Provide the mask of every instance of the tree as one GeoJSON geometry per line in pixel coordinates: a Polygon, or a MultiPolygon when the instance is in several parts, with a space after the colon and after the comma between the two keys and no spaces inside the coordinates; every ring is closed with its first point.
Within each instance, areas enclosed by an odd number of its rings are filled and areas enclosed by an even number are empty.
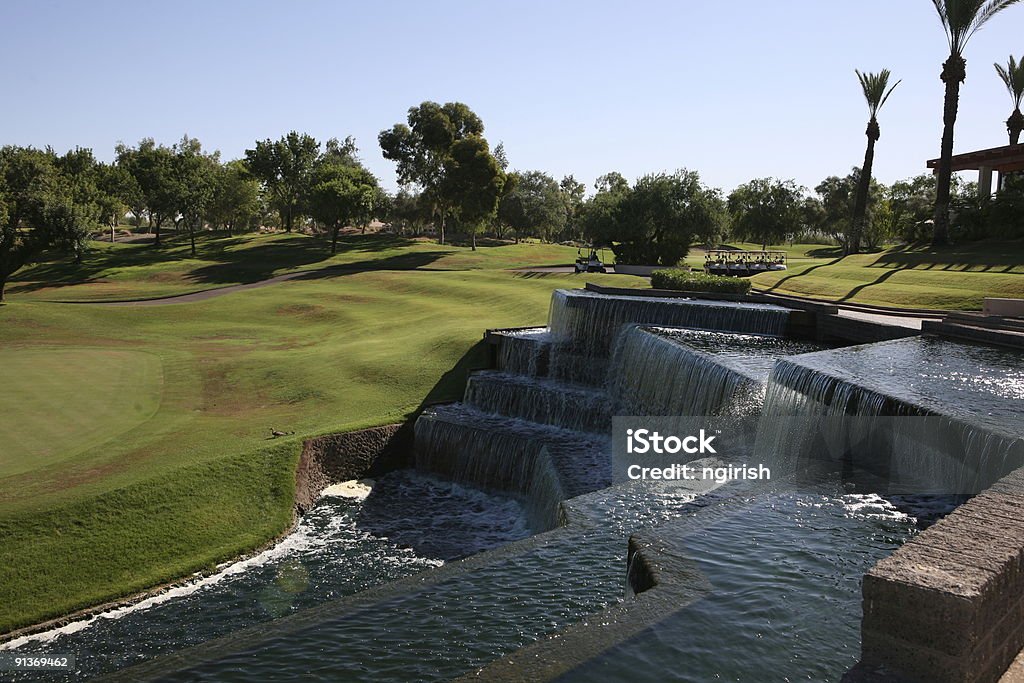
{"type": "Polygon", "coordinates": [[[566,210],[564,196],[558,183],[550,176],[540,171],[527,171],[510,174],[509,184],[511,188],[501,199],[498,210],[501,221],[511,229],[517,243],[530,234],[538,234],[545,238],[562,231],[566,223],[566,210]]]}
{"type": "Polygon", "coordinates": [[[215,196],[216,178],[219,168],[219,152],[204,154],[199,140],[186,136],[174,147],[174,190],[177,211],[189,234],[191,255],[196,256],[195,232],[202,227],[203,218],[208,214],[215,196]]]}
{"type": "MultiPolygon", "coordinates": [[[[154,232],[154,246],[159,247],[161,243],[161,226],[168,217],[174,218],[176,210],[175,204],[176,200],[173,173],[174,151],[162,145],[157,145],[152,138],[145,138],[134,148],[119,144],[116,148],[118,165],[126,169],[134,178],[141,194],[141,201],[154,232]]],[[[133,207],[133,212],[140,207],[133,207]]]]}
{"type": "Polygon", "coordinates": [[[390,206],[386,214],[393,225],[397,227],[401,235],[408,231],[416,234],[429,220],[429,210],[424,205],[419,194],[411,192],[405,188],[401,188],[390,200],[390,206]]]}
{"type": "Polygon", "coordinates": [[[871,184],[875,145],[880,136],[880,129],[877,119],[877,113],[900,82],[899,80],[889,88],[890,70],[884,69],[878,73],[863,73],[856,71],[871,116],[865,133],[868,139],[864,162],[860,175],[854,206],[850,238],[846,246],[846,254],[856,253],[860,250],[861,238],[864,232],[869,189],[871,184]]]}
{"type": "Polygon", "coordinates": [[[10,276],[22,267],[36,260],[47,248],[65,249],[79,255],[86,235],[97,226],[99,211],[90,194],[86,174],[91,172],[94,162],[90,150],[76,150],[59,159],[51,150],[42,151],[29,147],[0,147],[0,214],[4,219],[0,224],[0,302],[4,299],[5,285],[10,276]]]}
{"type": "Polygon", "coordinates": [[[945,62],[940,76],[945,85],[943,116],[943,129],[940,160],[937,172],[937,183],[934,220],[933,245],[946,245],[949,240],[950,200],[954,130],[958,110],[960,85],[966,80],[966,61],[962,54],[971,37],[999,12],[1018,2],[1018,0],[932,0],[947,36],[950,55],[945,62]]]}
{"type": "Polygon", "coordinates": [[[620,202],[612,247],[618,264],[656,264],[675,267],[688,253],[689,247],[696,237],[716,233],[720,230],[724,215],[724,204],[719,190],[706,187],[702,184],[698,173],[684,169],[671,173],[650,174],[640,178],[620,202]]]}
{"type": "Polygon", "coordinates": [[[259,183],[249,171],[244,161],[235,160],[215,169],[214,190],[209,209],[209,218],[214,224],[223,226],[229,238],[237,227],[245,227],[260,212],[260,190],[259,183]]]}
{"type": "Polygon", "coordinates": [[[454,185],[445,182],[446,171],[450,168],[453,145],[470,136],[482,136],[484,128],[481,120],[467,105],[457,102],[450,102],[443,105],[428,101],[408,110],[407,124],[399,123],[379,134],[378,139],[385,158],[396,162],[399,184],[417,186],[439,220],[440,243],[444,244],[446,219],[452,213],[454,200],[445,192],[454,185]]]}
{"type": "Polygon", "coordinates": [[[256,141],[254,149],[246,149],[245,156],[248,169],[263,185],[273,206],[278,212],[286,232],[291,232],[295,218],[301,214],[302,200],[308,193],[311,185],[313,169],[320,154],[320,145],[312,136],[292,131],[278,140],[256,141]]]}
{"type": "Polygon", "coordinates": [[[111,242],[114,241],[115,229],[128,210],[132,207],[140,204],[141,191],[133,176],[123,167],[111,164],[99,164],[96,169],[97,175],[98,202],[102,219],[110,229],[111,242]]]}
{"type": "Polygon", "coordinates": [[[596,193],[583,204],[580,223],[584,238],[589,240],[593,246],[611,246],[615,240],[620,220],[620,207],[632,191],[628,182],[620,173],[612,171],[599,177],[595,182],[596,193]]]}
{"type": "Polygon", "coordinates": [[[464,227],[469,230],[472,238],[472,249],[476,251],[476,235],[496,212],[505,181],[505,175],[498,162],[490,152],[487,141],[479,135],[471,135],[454,142],[445,165],[442,192],[452,204],[455,213],[464,227]]]}
{"type": "Polygon", "coordinates": [[[1014,110],[1006,122],[1007,130],[1010,144],[1019,144],[1021,132],[1024,131],[1024,115],[1020,110],[1021,103],[1024,98],[1024,56],[1018,64],[1011,54],[1006,65],[994,64],[995,69],[1008,90],[1014,105],[1014,110]]]}
{"type": "Polygon", "coordinates": [[[782,181],[772,178],[760,178],[739,186],[728,196],[728,209],[732,219],[732,233],[739,238],[761,244],[764,250],[768,245],[782,242],[788,234],[794,233],[801,218],[800,208],[804,189],[791,180],[782,181]]]}
{"type": "Polygon", "coordinates": [[[566,228],[573,239],[582,239],[582,235],[578,224],[584,201],[586,186],[577,180],[571,174],[564,177],[559,184],[564,199],[566,218],[566,228]]]}
{"type": "Polygon", "coordinates": [[[335,254],[340,230],[347,225],[360,220],[368,220],[380,195],[377,179],[363,167],[337,155],[326,154],[318,163],[314,171],[312,188],[309,197],[309,209],[313,217],[328,227],[331,233],[331,255],[335,254]]]}

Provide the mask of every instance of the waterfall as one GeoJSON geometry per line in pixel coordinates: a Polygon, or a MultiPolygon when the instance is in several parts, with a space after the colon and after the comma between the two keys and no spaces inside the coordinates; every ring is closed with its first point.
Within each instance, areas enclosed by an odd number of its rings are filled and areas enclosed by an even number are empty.
{"type": "Polygon", "coordinates": [[[558,523],[561,501],[607,486],[610,480],[610,466],[607,439],[513,418],[484,413],[465,405],[454,404],[433,408],[423,413],[415,424],[416,469],[482,488],[518,494],[524,497],[535,528],[544,530],[558,523]]]}
{"type": "MultiPolygon", "coordinates": [[[[824,460],[848,470],[864,470],[884,481],[892,493],[974,494],[982,491],[1003,476],[1024,465],[1024,442],[1018,434],[1007,433],[984,424],[983,415],[966,415],[955,395],[950,405],[903,397],[868,386],[869,374],[861,382],[842,373],[841,353],[859,353],[868,346],[778,361],[770,378],[756,449],[765,457],[781,457],[786,469],[795,469],[810,461],[824,460]]],[[[913,375],[898,367],[886,379],[897,376],[893,389],[912,382],[913,375]]],[[[878,364],[873,371],[881,375],[887,366],[878,364]]]]}
{"type": "Polygon", "coordinates": [[[763,304],[747,304],[689,299],[602,295],[584,290],[554,290],[552,297],[549,316],[549,327],[552,337],[560,341],[571,343],[577,352],[591,357],[608,356],[614,339],[623,325],[629,323],[642,323],[697,328],[711,330],[784,335],[790,311],[781,307],[763,304]]]}
{"type": "Polygon", "coordinates": [[[478,372],[471,376],[467,384],[464,402],[468,405],[483,411],[579,431],[598,432],[607,432],[611,425],[611,415],[606,394],[602,391],[569,385],[558,381],[518,376],[497,372],[478,372]]]}
{"type": "Polygon", "coordinates": [[[640,326],[632,326],[621,332],[614,350],[608,380],[608,392],[615,414],[663,416],[682,415],[754,415],[760,408],[764,393],[764,383],[729,364],[728,360],[700,351],[640,326]]]}
{"type": "Polygon", "coordinates": [[[497,361],[498,369],[514,374],[532,376],[543,376],[547,374],[548,357],[550,353],[550,335],[547,328],[528,328],[520,330],[508,330],[495,333],[499,338],[499,345],[497,361]]]}

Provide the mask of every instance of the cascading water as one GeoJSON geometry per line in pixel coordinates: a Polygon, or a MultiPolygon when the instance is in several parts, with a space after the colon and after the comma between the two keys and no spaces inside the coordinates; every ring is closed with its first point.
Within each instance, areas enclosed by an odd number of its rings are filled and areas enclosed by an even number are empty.
{"type": "Polygon", "coordinates": [[[529,376],[543,376],[547,374],[547,360],[550,350],[550,335],[547,328],[526,328],[517,330],[505,330],[494,333],[500,338],[497,361],[498,369],[510,373],[529,376]]]}
{"type": "Polygon", "coordinates": [[[682,415],[749,414],[759,409],[764,391],[763,382],[728,365],[720,359],[658,333],[655,329],[633,326],[623,331],[618,338],[614,352],[608,382],[609,395],[616,415],[682,415]]]}
{"type": "Polygon", "coordinates": [[[600,390],[572,385],[552,380],[518,376],[506,373],[485,371],[472,374],[467,384],[464,403],[482,411],[519,418],[541,424],[547,424],[573,430],[592,432],[607,432],[611,425],[611,414],[606,394],[600,390]]]}
{"type": "Polygon", "coordinates": [[[783,454],[791,470],[807,460],[831,459],[884,478],[893,493],[975,494],[1014,469],[1024,466],[1024,419],[1011,400],[1024,399],[1024,373],[1016,353],[936,339],[916,338],[810,354],[776,363],[766,397],[758,449],[763,454],[783,454]]]}
{"type": "Polygon", "coordinates": [[[549,329],[554,340],[571,343],[575,352],[586,356],[599,357],[609,355],[615,338],[625,323],[638,323],[722,331],[777,335],[781,336],[785,333],[790,311],[778,306],[762,304],[746,304],[678,298],[664,298],[633,296],[611,296],[598,294],[584,290],[555,290],[552,296],[549,317],[549,329]]]}

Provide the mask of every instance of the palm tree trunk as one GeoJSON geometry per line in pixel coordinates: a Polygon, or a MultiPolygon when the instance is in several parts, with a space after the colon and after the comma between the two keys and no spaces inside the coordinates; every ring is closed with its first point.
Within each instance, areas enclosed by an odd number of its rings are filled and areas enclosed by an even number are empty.
{"type": "Polygon", "coordinates": [[[954,141],[954,129],[958,111],[959,89],[966,76],[966,62],[961,56],[954,54],[944,63],[941,78],[945,84],[944,111],[943,120],[944,124],[938,173],[932,244],[936,246],[948,245],[949,240],[949,218],[953,147],[954,141]]]}
{"type": "Polygon", "coordinates": [[[867,206],[873,169],[874,147],[876,141],[879,137],[879,131],[877,122],[873,117],[870,122],[866,133],[868,140],[864,161],[861,170],[855,202],[851,234],[846,250],[847,255],[859,253],[865,223],[867,206]]]}
{"type": "Polygon", "coordinates": [[[1006,122],[1010,144],[1013,145],[1019,144],[1021,134],[1024,129],[1024,115],[1018,107],[1006,122]]]}

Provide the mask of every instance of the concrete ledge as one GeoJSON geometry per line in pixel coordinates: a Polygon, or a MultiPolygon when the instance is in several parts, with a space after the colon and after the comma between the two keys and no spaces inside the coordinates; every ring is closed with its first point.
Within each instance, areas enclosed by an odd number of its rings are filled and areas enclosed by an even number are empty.
{"type": "Polygon", "coordinates": [[[989,344],[1017,349],[1024,349],[1024,331],[1019,331],[1012,329],[993,329],[989,327],[957,323],[954,318],[941,321],[922,321],[922,333],[931,334],[945,338],[989,344]]]}
{"type": "Polygon", "coordinates": [[[987,315],[1024,318],[1024,299],[998,298],[990,298],[986,297],[983,301],[983,313],[987,315]]]}
{"type": "Polygon", "coordinates": [[[1024,470],[1016,470],[875,565],[863,579],[862,663],[867,666],[882,666],[910,680],[944,683],[980,683],[998,680],[1024,646],[1024,470]]]}

